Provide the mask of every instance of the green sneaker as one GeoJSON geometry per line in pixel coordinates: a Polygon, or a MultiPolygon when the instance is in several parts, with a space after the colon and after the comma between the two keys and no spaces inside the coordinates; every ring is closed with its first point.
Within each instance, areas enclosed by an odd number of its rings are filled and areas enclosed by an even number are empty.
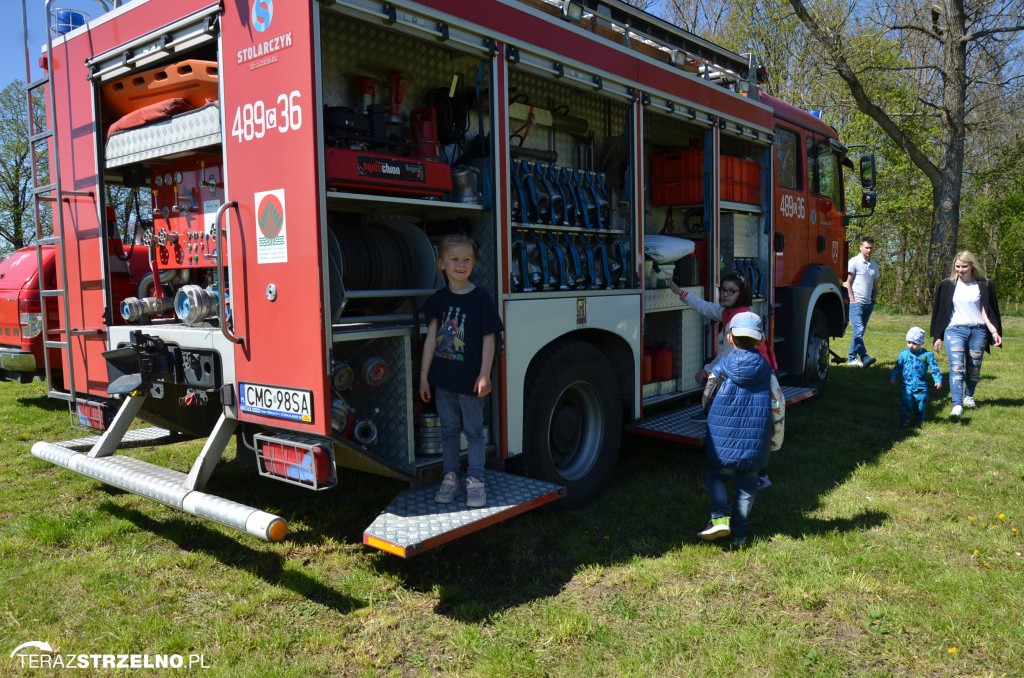
{"type": "Polygon", "coordinates": [[[704,530],[698,533],[699,537],[704,540],[709,541],[715,540],[729,536],[731,533],[729,516],[720,518],[712,519],[704,530]]]}

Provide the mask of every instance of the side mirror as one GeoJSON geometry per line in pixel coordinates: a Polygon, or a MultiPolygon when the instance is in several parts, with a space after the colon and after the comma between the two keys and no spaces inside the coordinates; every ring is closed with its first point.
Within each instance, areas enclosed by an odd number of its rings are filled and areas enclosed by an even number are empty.
{"type": "Polygon", "coordinates": [[[862,199],[861,204],[862,208],[870,210],[874,210],[877,200],[877,194],[873,191],[868,191],[862,194],[862,199]]]}
{"type": "Polygon", "coordinates": [[[860,179],[862,188],[869,191],[875,187],[876,183],[876,172],[875,157],[873,153],[863,153],[859,156],[860,168],[860,179]]]}

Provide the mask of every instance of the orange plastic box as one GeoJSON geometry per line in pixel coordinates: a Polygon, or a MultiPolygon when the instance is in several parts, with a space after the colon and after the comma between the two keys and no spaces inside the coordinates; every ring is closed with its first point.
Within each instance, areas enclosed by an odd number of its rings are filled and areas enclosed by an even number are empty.
{"type": "Polygon", "coordinates": [[[703,201],[703,151],[698,149],[658,153],[652,156],[652,186],[653,192],[652,201],[655,206],[667,206],[699,203],[703,201]]]}
{"type": "Polygon", "coordinates": [[[174,64],[130,75],[103,85],[101,89],[103,110],[119,117],[145,106],[170,98],[182,98],[197,108],[218,99],[218,71],[216,62],[201,60],[184,60],[174,64]]]}
{"type": "MultiPolygon", "coordinates": [[[[652,203],[656,206],[669,206],[701,203],[703,199],[703,150],[694,149],[656,154],[652,156],[652,203]]],[[[754,204],[759,203],[760,164],[739,157],[722,155],[721,163],[720,199],[727,202],[754,204]]]]}

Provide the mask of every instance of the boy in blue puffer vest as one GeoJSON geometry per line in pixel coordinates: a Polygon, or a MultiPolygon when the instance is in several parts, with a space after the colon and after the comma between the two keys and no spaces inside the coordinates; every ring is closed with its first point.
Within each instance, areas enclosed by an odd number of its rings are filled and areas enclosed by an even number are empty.
{"type": "Polygon", "coordinates": [[[706,481],[711,507],[711,521],[698,537],[710,541],[733,535],[733,546],[745,546],[750,513],[757,492],[759,472],[766,467],[770,451],[781,448],[784,422],[784,397],[770,365],[756,350],[764,340],[760,316],[751,311],[734,315],[727,328],[728,341],[735,349],[714,367],[704,392],[704,408],[708,412],[706,453],[709,465],[706,481]],[[730,477],[735,487],[735,499],[730,509],[727,486],[730,477]]]}

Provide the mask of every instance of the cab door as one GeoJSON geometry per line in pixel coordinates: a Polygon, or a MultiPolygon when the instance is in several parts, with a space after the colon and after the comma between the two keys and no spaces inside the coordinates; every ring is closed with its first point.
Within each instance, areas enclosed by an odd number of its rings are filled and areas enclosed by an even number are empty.
{"type": "Polygon", "coordinates": [[[833,147],[829,139],[816,134],[809,134],[807,138],[807,150],[810,197],[809,202],[810,234],[813,240],[808,261],[832,267],[841,279],[845,279],[845,256],[843,216],[844,205],[841,158],[837,149],[833,147]]]}
{"type": "Polygon", "coordinates": [[[776,287],[797,285],[802,270],[808,262],[809,249],[814,245],[808,233],[808,212],[806,160],[803,141],[800,130],[777,126],[775,137],[775,171],[774,214],[777,239],[774,283],[776,287]],[[780,252],[778,246],[780,237],[783,246],[780,252]]]}

